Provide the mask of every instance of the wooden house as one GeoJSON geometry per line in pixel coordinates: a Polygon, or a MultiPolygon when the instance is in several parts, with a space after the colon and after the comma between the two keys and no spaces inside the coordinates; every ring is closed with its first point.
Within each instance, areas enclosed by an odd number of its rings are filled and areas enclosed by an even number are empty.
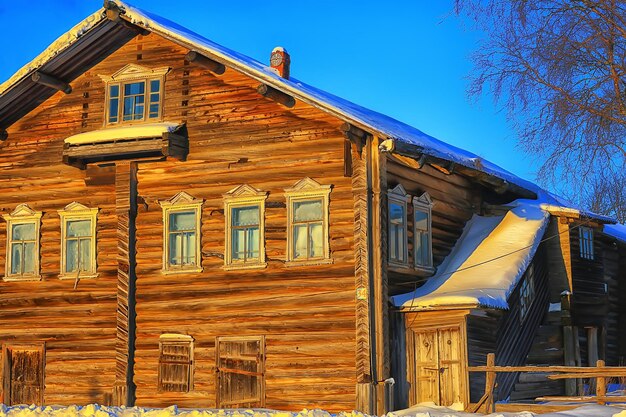
{"type": "Polygon", "coordinates": [[[0,226],[0,270],[4,271],[0,286],[1,400],[6,404],[83,404],[92,402],[147,406],[304,408],[355,409],[376,413],[427,399],[440,403],[468,403],[476,395],[465,368],[493,350],[501,360],[524,363],[551,302],[559,302],[562,289],[572,291],[572,323],[586,340],[597,340],[597,355],[616,355],[618,317],[612,308],[621,301],[613,291],[619,277],[612,237],[601,233],[606,218],[555,204],[541,189],[468,152],[455,148],[406,125],[293,79],[289,72],[289,56],[283,48],[273,50],[268,66],[216,44],[176,24],[119,1],[106,1],[104,8],[85,19],[0,86],[0,209],[5,220],[0,226]],[[390,297],[411,292],[441,276],[441,265],[459,265],[454,249],[475,224],[507,220],[525,207],[518,199],[535,200],[535,227],[525,231],[532,248],[522,262],[503,263],[524,269],[509,277],[504,303],[426,306],[393,306],[390,297]],[[426,339],[441,354],[415,362],[426,339]],[[593,309],[598,295],[609,299],[607,315],[593,309]],[[440,372],[444,362],[454,370],[440,372]],[[528,318],[519,327],[519,313],[528,318]],[[557,239],[545,238],[556,229],[557,239]]]}

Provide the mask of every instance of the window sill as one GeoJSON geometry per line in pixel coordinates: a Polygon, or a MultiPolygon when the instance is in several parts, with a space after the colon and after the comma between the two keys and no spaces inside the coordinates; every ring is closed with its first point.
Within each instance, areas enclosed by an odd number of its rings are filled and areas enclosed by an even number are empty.
{"type": "Polygon", "coordinates": [[[87,273],[87,271],[84,275],[82,274],[78,276],[75,274],[70,275],[68,274],[62,274],[57,277],[61,280],[63,280],[90,279],[97,278],[99,274],[91,272],[87,273]]]}
{"type": "Polygon", "coordinates": [[[41,281],[42,277],[39,275],[33,275],[29,276],[6,276],[2,279],[6,282],[20,282],[37,281],[41,281]]]}
{"type": "Polygon", "coordinates": [[[246,270],[263,269],[267,268],[267,263],[265,262],[263,263],[243,263],[239,264],[237,263],[233,263],[226,265],[223,266],[223,269],[227,271],[242,270],[246,270]]]}
{"type": "Polygon", "coordinates": [[[294,260],[289,260],[285,262],[285,267],[289,267],[310,266],[331,264],[334,262],[332,258],[326,258],[324,259],[316,259],[294,260]]]}
{"type": "Polygon", "coordinates": [[[436,268],[429,266],[415,265],[414,267],[415,271],[421,275],[425,276],[434,274],[436,270],[436,268]]]}
{"type": "Polygon", "coordinates": [[[171,269],[162,269],[161,272],[164,275],[187,274],[190,273],[198,273],[203,272],[203,268],[201,267],[197,267],[199,268],[193,268],[171,269]]]}

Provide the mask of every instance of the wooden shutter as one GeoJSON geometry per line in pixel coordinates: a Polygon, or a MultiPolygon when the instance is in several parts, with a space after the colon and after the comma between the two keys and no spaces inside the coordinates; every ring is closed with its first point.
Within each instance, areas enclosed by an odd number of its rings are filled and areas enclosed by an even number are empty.
{"type": "Polygon", "coordinates": [[[166,337],[162,337],[160,341],[160,350],[158,380],[158,387],[159,391],[170,392],[189,392],[192,388],[193,339],[185,335],[172,336],[167,334],[166,337]]]}
{"type": "Polygon", "coordinates": [[[264,376],[265,360],[265,342],[264,337],[256,337],[236,338],[218,337],[216,351],[217,377],[217,408],[249,408],[265,406],[265,380],[264,376]]]}
{"type": "Polygon", "coordinates": [[[5,386],[8,392],[5,392],[5,400],[8,405],[27,404],[32,404],[43,405],[44,378],[43,347],[24,348],[8,347],[5,351],[6,358],[5,362],[6,370],[6,379],[7,383],[5,386]]]}

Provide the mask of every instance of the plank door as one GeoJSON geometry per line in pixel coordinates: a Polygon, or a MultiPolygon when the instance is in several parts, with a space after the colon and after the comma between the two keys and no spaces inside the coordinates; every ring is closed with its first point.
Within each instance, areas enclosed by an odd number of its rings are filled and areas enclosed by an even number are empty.
{"type": "Polygon", "coordinates": [[[459,327],[418,330],[413,332],[413,343],[409,350],[412,351],[413,358],[408,361],[412,363],[410,367],[415,375],[410,375],[413,404],[425,402],[432,402],[437,405],[448,406],[457,403],[464,403],[463,384],[464,373],[463,354],[460,331],[459,327]]]}
{"type": "Polygon", "coordinates": [[[265,344],[264,337],[244,337],[240,338],[220,337],[217,340],[216,352],[217,374],[217,397],[216,402],[218,408],[252,408],[265,407],[265,379],[264,375],[265,359],[265,344]]]}
{"type": "Polygon", "coordinates": [[[43,349],[39,348],[30,348],[22,349],[8,347],[5,351],[6,357],[5,364],[6,368],[5,375],[6,386],[5,398],[7,405],[30,404],[42,405],[43,401],[43,349]]]}

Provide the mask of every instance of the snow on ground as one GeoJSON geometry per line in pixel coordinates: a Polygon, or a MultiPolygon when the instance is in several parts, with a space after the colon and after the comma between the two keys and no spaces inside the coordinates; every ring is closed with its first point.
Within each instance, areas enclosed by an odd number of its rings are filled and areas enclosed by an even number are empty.
{"type": "MultiPolygon", "coordinates": [[[[322,410],[303,410],[299,412],[292,412],[269,410],[246,410],[242,409],[228,410],[201,410],[179,409],[175,406],[162,409],[155,409],[135,407],[111,407],[93,404],[85,406],[56,407],[52,406],[41,407],[33,406],[20,406],[8,407],[0,404],[0,417],[175,417],[301,417],[369,417],[357,411],[332,414],[322,410]]],[[[538,415],[530,412],[479,414],[472,414],[432,405],[422,405],[403,410],[388,413],[386,417],[472,417],[476,416],[493,417],[530,417],[538,415]]],[[[626,410],[614,407],[595,405],[587,405],[571,410],[539,415],[545,417],[626,417],[626,410]]]]}

